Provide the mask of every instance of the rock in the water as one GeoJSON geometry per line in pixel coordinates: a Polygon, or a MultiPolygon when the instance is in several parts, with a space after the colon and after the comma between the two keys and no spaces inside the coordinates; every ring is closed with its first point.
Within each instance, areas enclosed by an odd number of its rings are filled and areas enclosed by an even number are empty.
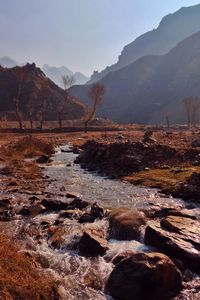
{"type": "Polygon", "coordinates": [[[79,251],[81,255],[88,257],[94,257],[100,255],[104,255],[108,249],[108,244],[106,240],[96,232],[95,231],[91,231],[87,230],[89,231],[85,231],[82,236],[79,243],[79,251]]]}
{"type": "Polygon", "coordinates": [[[199,232],[200,222],[189,218],[173,216],[169,216],[161,220],[161,225],[157,223],[147,226],[145,234],[145,243],[155,247],[172,258],[176,258],[181,260],[190,270],[195,272],[200,273],[200,230],[199,232]]]}
{"type": "Polygon", "coordinates": [[[48,231],[51,236],[48,241],[51,246],[57,249],[62,248],[67,242],[67,245],[70,240],[70,244],[67,246],[72,248],[74,247],[74,243],[73,238],[80,230],[80,224],[77,224],[73,223],[75,224],[70,224],[67,226],[63,225],[55,226],[50,227],[48,231]]]}
{"type": "Polygon", "coordinates": [[[127,258],[130,257],[136,253],[137,252],[135,252],[131,250],[127,250],[123,252],[119,254],[118,254],[114,257],[112,259],[112,263],[115,265],[122,261],[122,260],[127,258]]]}
{"type": "Polygon", "coordinates": [[[91,209],[90,214],[96,219],[102,219],[104,216],[104,209],[97,204],[98,203],[93,203],[91,207],[91,209]]]}
{"type": "Polygon", "coordinates": [[[46,210],[46,208],[40,204],[34,204],[36,205],[29,206],[28,209],[30,213],[30,216],[33,217],[37,216],[37,215],[45,212],[46,210]]]}
{"type": "Polygon", "coordinates": [[[77,198],[79,195],[79,193],[73,192],[68,192],[66,195],[67,198],[77,198]]]}
{"type": "Polygon", "coordinates": [[[59,215],[60,218],[77,219],[78,219],[80,215],[81,211],[80,213],[80,210],[68,210],[61,212],[59,215]]]}
{"type": "Polygon", "coordinates": [[[81,223],[92,223],[96,220],[95,219],[90,213],[85,213],[79,218],[78,222],[81,223]]]}
{"type": "Polygon", "coordinates": [[[43,199],[41,203],[48,211],[65,210],[69,208],[69,204],[70,203],[66,202],[59,200],[47,199],[43,199]]]}
{"type": "Polygon", "coordinates": [[[117,208],[119,209],[115,209],[110,213],[109,218],[109,226],[110,236],[111,238],[115,238],[121,240],[128,240],[139,239],[140,235],[140,227],[146,223],[145,217],[143,212],[140,212],[135,210],[131,210],[124,208],[117,208]]]}
{"type": "Polygon", "coordinates": [[[43,155],[37,159],[36,162],[40,164],[42,164],[50,162],[50,157],[46,155],[43,155]]]}
{"type": "Polygon", "coordinates": [[[71,202],[70,203],[70,208],[73,209],[83,209],[89,206],[91,204],[87,201],[85,201],[77,197],[78,198],[76,198],[71,202]]]}
{"type": "Polygon", "coordinates": [[[170,259],[166,256],[162,254],[158,253],[136,253],[129,257],[124,259],[116,265],[109,278],[107,284],[107,289],[109,293],[114,299],[121,300],[147,300],[170,299],[178,294],[182,287],[182,280],[181,273],[170,259]]]}

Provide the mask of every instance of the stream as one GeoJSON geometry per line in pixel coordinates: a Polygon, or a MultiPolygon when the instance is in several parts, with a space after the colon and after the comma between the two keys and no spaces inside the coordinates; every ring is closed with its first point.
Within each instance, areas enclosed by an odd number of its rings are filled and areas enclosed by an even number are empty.
{"type": "Polygon", "coordinates": [[[120,206],[131,208],[141,208],[154,205],[175,206],[184,204],[181,200],[175,199],[171,197],[167,197],[160,193],[155,189],[151,189],[135,186],[129,183],[111,179],[99,175],[95,172],[91,173],[81,168],[79,164],[74,164],[74,161],[78,155],[71,152],[66,152],[70,150],[70,145],[64,145],[56,148],[56,151],[52,158],[53,159],[52,163],[47,166],[45,172],[51,179],[55,180],[47,187],[46,191],[59,193],[59,191],[63,189],[69,192],[75,193],[85,200],[96,202],[101,206],[111,208],[122,207],[120,206]]]}
{"type": "MultiPolygon", "coordinates": [[[[108,258],[112,257],[125,250],[137,250],[148,251],[152,250],[141,242],[135,241],[123,241],[109,240],[109,249],[104,257],[90,258],[83,257],[78,255],[76,250],[70,246],[75,243],[82,233],[87,227],[106,231],[108,227],[108,222],[104,219],[93,223],[79,224],[75,221],[66,218],[60,227],[58,235],[61,240],[58,248],[52,247],[51,240],[48,235],[49,225],[55,224],[59,217],[59,212],[53,212],[51,213],[41,214],[26,222],[22,220],[16,220],[14,225],[17,229],[21,226],[22,233],[26,236],[24,250],[33,255],[46,271],[54,276],[60,285],[59,292],[65,300],[103,300],[113,299],[105,293],[105,284],[109,275],[113,268],[113,264],[109,262],[108,258]]],[[[70,152],[70,145],[62,145],[57,147],[55,153],[52,157],[52,162],[46,165],[43,171],[44,175],[50,179],[50,182],[46,188],[45,193],[61,199],[67,200],[66,193],[75,193],[84,200],[96,202],[105,208],[127,207],[130,208],[149,208],[153,205],[160,205],[166,207],[171,207],[184,206],[184,203],[180,200],[165,196],[161,194],[156,190],[139,187],[117,180],[113,180],[100,176],[96,173],[92,173],[82,169],[79,165],[73,163],[78,154],[70,152]]]]}

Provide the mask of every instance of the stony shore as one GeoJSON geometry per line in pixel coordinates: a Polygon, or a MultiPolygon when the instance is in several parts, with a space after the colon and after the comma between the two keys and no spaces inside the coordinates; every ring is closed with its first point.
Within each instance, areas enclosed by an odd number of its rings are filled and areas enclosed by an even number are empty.
{"type": "MultiPolygon", "coordinates": [[[[94,202],[90,202],[85,199],[80,199],[76,194],[60,191],[59,195],[45,192],[45,187],[53,180],[43,175],[42,170],[45,165],[50,163],[51,157],[46,149],[38,161],[38,154],[33,161],[24,157],[13,164],[6,162],[6,156],[2,156],[4,165],[1,170],[1,187],[2,193],[0,202],[1,206],[0,217],[4,235],[19,244],[20,253],[35,265],[36,270],[42,272],[56,284],[49,287],[52,299],[70,299],[67,292],[63,293],[61,278],[55,279],[51,271],[53,257],[61,251],[71,251],[78,257],[83,257],[95,264],[95,260],[100,257],[109,264],[111,270],[107,273],[103,282],[98,280],[98,276],[93,269],[84,278],[84,289],[91,289],[91,299],[95,299],[95,290],[111,295],[116,299],[128,300],[137,299],[177,299],[182,300],[199,299],[200,241],[198,230],[200,223],[200,212],[198,208],[191,206],[187,208],[179,207],[163,207],[152,204],[150,209],[133,210],[122,208],[108,210],[94,202]],[[122,241],[135,240],[145,245],[147,250],[114,252],[110,250],[110,239],[122,241]],[[48,246],[53,256],[50,259],[42,253],[37,251],[38,247],[44,244],[48,246]]],[[[94,166],[86,166],[94,169],[98,168],[95,159],[104,162],[104,157],[112,157],[117,162],[118,176],[113,176],[116,172],[116,167],[111,169],[111,164],[105,169],[104,164],[98,164],[102,171],[113,169],[113,173],[108,174],[114,177],[125,176],[121,167],[125,163],[120,160],[120,155],[126,149],[130,149],[130,142],[122,142],[120,137],[116,148],[111,144],[102,144],[99,153],[93,147],[93,153],[88,154],[94,166]],[[116,153],[114,158],[112,152],[116,153]]],[[[166,160],[162,163],[170,165],[169,157],[173,159],[173,164],[178,163],[184,159],[186,154],[177,154],[169,148],[154,144],[147,147],[138,143],[131,146],[141,154],[141,146],[145,151],[145,168],[154,168],[153,164],[155,160],[161,163],[161,158],[166,156],[166,160]],[[149,153],[153,153],[149,160],[149,153]],[[151,146],[157,151],[153,152],[151,146]]],[[[0,292],[3,296],[7,294],[7,299],[16,299],[10,288],[4,292],[1,286],[0,292]]],[[[16,144],[12,144],[7,148],[12,152],[16,144]]],[[[94,147],[100,142],[87,142],[94,147]]],[[[30,295],[26,294],[21,299],[30,299],[30,295]]],[[[65,283],[65,288],[71,286],[70,282],[65,283]]],[[[83,151],[79,159],[82,160],[85,155],[83,151]]],[[[125,164],[130,171],[130,156],[129,163],[125,164]]],[[[50,299],[49,293],[45,298],[43,299],[50,299]]],[[[76,288],[81,288],[77,282],[76,288]]],[[[87,149],[87,144],[82,149],[87,149]]]]}

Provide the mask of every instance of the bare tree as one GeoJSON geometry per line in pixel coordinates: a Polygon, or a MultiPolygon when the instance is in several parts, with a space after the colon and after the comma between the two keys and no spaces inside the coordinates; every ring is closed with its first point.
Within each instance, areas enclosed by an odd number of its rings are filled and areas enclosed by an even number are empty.
{"type": "Polygon", "coordinates": [[[35,110],[34,104],[34,100],[33,97],[30,97],[29,101],[27,105],[27,110],[30,123],[30,127],[32,131],[33,128],[33,118],[35,110]]]}
{"type": "Polygon", "coordinates": [[[14,102],[15,112],[19,125],[19,129],[22,130],[23,126],[22,122],[23,117],[23,113],[20,108],[21,97],[23,86],[24,79],[25,75],[25,72],[22,72],[20,76],[19,84],[18,85],[16,97],[14,97],[13,102],[14,102]]]}
{"type": "Polygon", "coordinates": [[[23,116],[23,114],[21,110],[20,109],[20,100],[19,96],[18,96],[14,98],[15,111],[16,115],[19,125],[19,129],[22,130],[23,126],[22,122],[23,116]]]}
{"type": "Polygon", "coordinates": [[[75,80],[73,76],[65,75],[63,76],[62,77],[62,81],[65,92],[65,96],[61,99],[59,99],[58,108],[57,107],[58,117],[59,127],[61,130],[62,126],[62,123],[64,111],[69,98],[69,91],[72,86],[75,82],[75,80]]]}
{"type": "Polygon", "coordinates": [[[91,108],[87,108],[89,109],[86,111],[85,119],[84,117],[85,132],[87,132],[87,129],[89,121],[91,121],[94,117],[98,106],[101,102],[105,93],[105,87],[102,85],[98,83],[94,83],[91,87],[89,92],[89,96],[93,104],[91,108]]]}
{"type": "Polygon", "coordinates": [[[200,98],[191,96],[192,97],[187,97],[182,100],[184,106],[186,111],[187,117],[187,121],[189,129],[191,126],[195,127],[196,125],[196,120],[197,114],[199,110],[200,106],[200,98]]]}
{"type": "Polygon", "coordinates": [[[168,130],[170,127],[170,113],[169,112],[165,112],[165,117],[168,130]]]}
{"type": "Polygon", "coordinates": [[[42,86],[41,93],[39,101],[38,114],[37,114],[39,118],[40,126],[41,131],[43,129],[43,125],[48,108],[47,97],[47,91],[44,86],[43,88],[42,86]]]}
{"type": "Polygon", "coordinates": [[[41,101],[41,103],[40,108],[38,112],[40,124],[40,128],[41,130],[43,129],[43,125],[45,117],[45,115],[47,111],[47,103],[44,97],[41,101]]]}
{"type": "Polygon", "coordinates": [[[197,117],[199,111],[200,105],[200,98],[196,97],[193,97],[192,106],[192,126],[195,127],[196,127],[197,117]]]}

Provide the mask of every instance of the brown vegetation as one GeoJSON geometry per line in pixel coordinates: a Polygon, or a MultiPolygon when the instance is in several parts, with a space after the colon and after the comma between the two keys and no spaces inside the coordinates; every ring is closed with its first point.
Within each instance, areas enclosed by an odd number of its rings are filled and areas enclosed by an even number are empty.
{"type": "Polygon", "coordinates": [[[150,169],[146,171],[142,171],[123,177],[123,180],[127,181],[133,184],[147,186],[147,187],[164,189],[168,189],[175,188],[176,185],[181,182],[185,182],[185,180],[195,172],[200,172],[200,167],[198,166],[192,166],[188,167],[163,169],[150,169]]]}
{"type": "Polygon", "coordinates": [[[3,155],[7,158],[11,158],[9,159],[16,158],[31,158],[35,156],[38,156],[43,154],[50,155],[54,152],[53,145],[41,139],[33,137],[32,135],[24,137],[23,138],[14,143],[11,143],[3,148],[2,151],[3,155]]]}
{"type": "Polygon", "coordinates": [[[10,240],[1,234],[0,239],[0,299],[9,300],[38,300],[42,299],[45,300],[56,299],[60,299],[56,291],[56,284],[49,275],[44,274],[36,268],[36,264],[34,260],[28,256],[19,252],[15,242],[10,240]]]}
{"type": "Polygon", "coordinates": [[[40,171],[38,166],[35,161],[26,161],[23,159],[29,158],[33,158],[44,154],[47,155],[51,155],[54,151],[53,145],[41,139],[36,138],[31,136],[27,136],[20,139],[13,143],[12,142],[6,145],[1,148],[1,159],[5,162],[6,166],[2,170],[3,173],[11,174],[16,175],[22,175],[27,178],[33,178],[38,175],[40,171]]]}

